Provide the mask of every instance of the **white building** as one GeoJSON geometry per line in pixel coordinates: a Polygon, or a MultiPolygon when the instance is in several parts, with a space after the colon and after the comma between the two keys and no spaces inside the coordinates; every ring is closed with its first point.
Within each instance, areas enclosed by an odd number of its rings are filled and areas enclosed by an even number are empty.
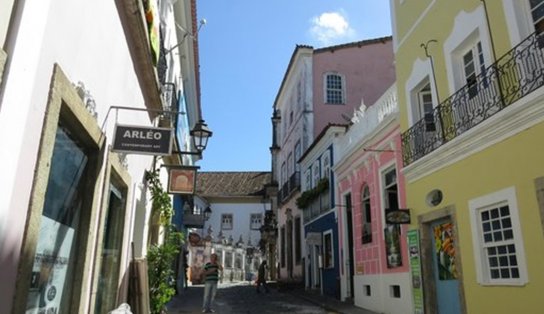
{"type": "Polygon", "coordinates": [[[211,211],[209,219],[205,221],[203,228],[193,230],[193,235],[202,239],[194,243],[189,242],[188,247],[191,272],[190,280],[194,283],[199,282],[201,265],[209,260],[209,255],[214,252],[219,255],[219,260],[224,267],[223,281],[235,281],[254,280],[261,259],[261,230],[266,212],[270,210],[270,203],[265,201],[265,187],[270,183],[271,177],[270,172],[200,172],[198,176],[194,203],[203,208],[206,203],[211,211]]]}
{"type": "Polygon", "coordinates": [[[160,168],[162,182],[166,181],[166,170],[160,164],[189,165],[196,159],[191,156],[166,155],[159,159],[150,155],[118,153],[112,150],[115,125],[120,124],[149,128],[155,126],[170,127],[174,121],[177,127],[173,151],[191,150],[189,131],[202,117],[199,100],[196,1],[146,1],[128,0],[92,2],[79,0],[9,1],[0,3],[0,142],[3,147],[0,151],[0,254],[0,313],[7,313],[106,313],[126,301],[136,308],[129,294],[129,263],[133,258],[144,260],[149,245],[161,242],[162,228],[152,228],[150,193],[144,172],[160,168]],[[156,119],[160,110],[184,111],[184,115],[156,119]],[[186,95],[182,101],[176,95],[186,95]]]}

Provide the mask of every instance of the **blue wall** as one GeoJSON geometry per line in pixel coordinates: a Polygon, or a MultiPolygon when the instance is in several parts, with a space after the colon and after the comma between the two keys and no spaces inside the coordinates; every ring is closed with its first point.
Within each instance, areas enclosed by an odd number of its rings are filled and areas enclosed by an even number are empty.
{"type": "MultiPolygon", "coordinates": [[[[339,298],[340,294],[339,279],[339,258],[338,230],[334,212],[331,210],[330,212],[305,225],[304,228],[305,235],[309,232],[317,232],[321,233],[332,230],[333,240],[333,245],[334,267],[327,269],[322,269],[322,282],[324,294],[334,297],[339,298]]],[[[319,265],[310,265],[312,269],[319,265]]]]}

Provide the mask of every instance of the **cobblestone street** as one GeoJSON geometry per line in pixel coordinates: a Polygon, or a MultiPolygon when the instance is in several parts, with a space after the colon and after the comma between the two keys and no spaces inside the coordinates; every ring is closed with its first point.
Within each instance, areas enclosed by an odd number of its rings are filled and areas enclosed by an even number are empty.
{"type": "MultiPolygon", "coordinates": [[[[215,312],[220,314],[287,313],[306,313],[304,314],[337,313],[328,311],[295,295],[288,292],[278,292],[276,288],[271,288],[269,293],[256,293],[255,288],[247,283],[242,283],[238,284],[220,284],[216,298],[214,308],[215,312]]],[[[190,287],[174,298],[168,307],[168,314],[195,313],[201,313],[202,307],[203,285],[199,285],[190,287]]]]}

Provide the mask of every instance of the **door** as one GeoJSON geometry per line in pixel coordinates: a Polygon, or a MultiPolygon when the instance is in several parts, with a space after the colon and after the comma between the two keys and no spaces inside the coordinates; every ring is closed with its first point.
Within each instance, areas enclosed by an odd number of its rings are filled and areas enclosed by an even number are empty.
{"type": "Polygon", "coordinates": [[[353,298],[353,292],[354,288],[353,284],[354,266],[354,257],[353,253],[354,249],[353,236],[353,227],[352,210],[351,193],[345,194],[346,218],[347,228],[348,256],[347,267],[346,271],[348,272],[347,275],[348,286],[349,290],[346,294],[347,298],[353,298]]]}
{"type": "Polygon", "coordinates": [[[454,226],[450,219],[437,221],[431,224],[432,246],[432,260],[433,276],[435,282],[438,314],[456,314],[461,313],[458,274],[455,261],[456,255],[454,243],[454,226]]]}

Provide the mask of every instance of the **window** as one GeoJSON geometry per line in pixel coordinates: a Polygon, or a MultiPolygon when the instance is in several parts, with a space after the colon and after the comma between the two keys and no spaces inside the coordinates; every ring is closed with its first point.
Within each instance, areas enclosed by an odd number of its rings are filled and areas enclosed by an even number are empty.
{"type": "Polygon", "coordinates": [[[385,204],[384,209],[399,209],[397,179],[396,170],[397,169],[393,168],[388,170],[384,174],[384,198],[385,204]]]}
{"type": "Polygon", "coordinates": [[[325,80],[326,80],[325,84],[326,88],[326,96],[325,103],[330,104],[344,104],[343,89],[343,80],[341,75],[335,74],[327,74],[325,80]]]}
{"type": "Polygon", "coordinates": [[[287,180],[286,165],[284,161],[281,166],[281,174],[280,183],[284,184],[287,180]]]}
{"type": "Polygon", "coordinates": [[[301,248],[301,220],[300,216],[299,216],[295,218],[295,231],[294,229],[295,235],[295,261],[298,266],[301,262],[302,255],[301,248]]]}
{"type": "Polygon", "coordinates": [[[477,76],[480,74],[485,72],[485,67],[484,58],[482,50],[481,42],[478,41],[474,46],[463,55],[463,65],[464,75],[468,90],[469,97],[471,98],[475,97],[478,93],[478,83],[477,76]]]}
{"type": "Polygon", "coordinates": [[[425,86],[417,92],[417,101],[418,117],[425,119],[425,131],[430,132],[436,131],[436,126],[434,121],[433,106],[433,102],[430,84],[426,82],[425,86]]]}
{"type": "Polygon", "coordinates": [[[299,159],[300,161],[301,155],[302,153],[300,140],[298,140],[295,145],[295,149],[294,154],[295,158],[294,161],[295,167],[295,171],[300,171],[300,166],[298,163],[299,159]]]}
{"type": "Polygon", "coordinates": [[[287,173],[290,179],[294,171],[294,165],[293,158],[293,154],[291,152],[288,154],[287,165],[287,173]]]}
{"type": "Polygon", "coordinates": [[[469,207],[471,211],[471,220],[473,231],[473,239],[477,269],[478,280],[480,284],[499,285],[521,285],[527,282],[525,259],[519,221],[515,188],[508,188],[501,191],[484,196],[469,202],[469,207]]]}
{"type": "Polygon", "coordinates": [[[312,181],[311,168],[307,168],[305,172],[305,181],[306,183],[305,190],[307,190],[311,189],[312,185],[312,181]]]}
{"type": "Polygon", "coordinates": [[[280,232],[280,246],[280,261],[282,269],[284,266],[285,268],[286,262],[286,257],[285,253],[286,247],[286,238],[285,227],[281,227],[280,232]]]}
{"type": "Polygon", "coordinates": [[[334,266],[333,246],[332,231],[328,231],[324,233],[323,238],[323,268],[327,269],[329,268],[333,268],[334,266]]]}
{"type": "Polygon", "coordinates": [[[222,214],[221,223],[221,230],[232,230],[233,228],[233,215],[231,214],[222,214]]]}
{"type": "Polygon", "coordinates": [[[313,173],[312,188],[316,187],[320,179],[320,173],[319,160],[316,160],[313,165],[312,168],[313,173]]]}
{"type": "Polygon", "coordinates": [[[253,230],[259,230],[262,225],[262,214],[251,214],[250,219],[250,228],[253,230]]]}
{"type": "Polygon", "coordinates": [[[372,241],[371,218],[371,211],[370,194],[368,185],[364,185],[361,199],[362,221],[362,244],[369,243],[373,242],[372,241]]]}
{"type": "Polygon", "coordinates": [[[531,15],[533,20],[533,24],[536,32],[539,34],[543,31],[544,31],[544,0],[531,0],[529,1],[530,5],[531,15]]]}
{"type": "Polygon", "coordinates": [[[330,176],[330,166],[331,168],[330,161],[330,151],[328,150],[326,150],[322,157],[322,178],[329,178],[330,176]]]}

